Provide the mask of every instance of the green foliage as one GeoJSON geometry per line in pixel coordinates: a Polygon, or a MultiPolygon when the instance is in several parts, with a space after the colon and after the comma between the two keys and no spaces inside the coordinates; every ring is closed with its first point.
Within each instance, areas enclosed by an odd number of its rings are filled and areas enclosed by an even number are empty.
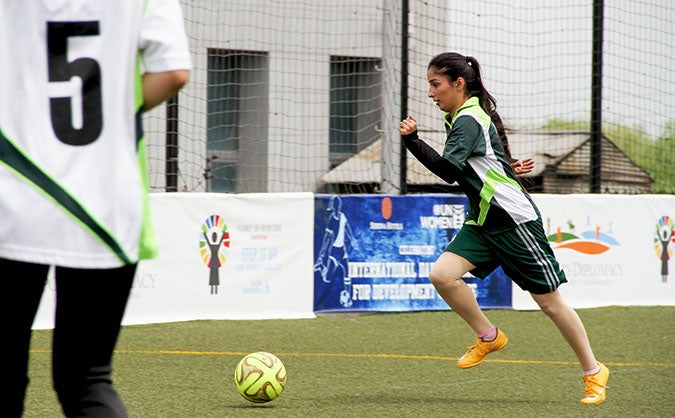
{"type": "Polygon", "coordinates": [[[659,138],[660,140],[669,141],[674,141],[675,143],[675,120],[667,122],[662,133],[659,138]]]}
{"type": "Polygon", "coordinates": [[[590,131],[590,125],[588,121],[578,120],[573,120],[557,119],[555,118],[548,121],[538,129],[545,131],[590,131]]]}
{"type": "MultiPolygon", "coordinates": [[[[626,126],[619,123],[608,123],[603,126],[603,134],[608,138],[634,162],[641,168],[649,173],[654,181],[652,188],[652,193],[660,193],[671,194],[675,193],[675,121],[668,121],[658,138],[654,139],[641,126],[633,127],[626,126]]],[[[539,128],[540,130],[555,131],[589,131],[590,125],[588,121],[578,120],[551,119],[539,128]]]]}

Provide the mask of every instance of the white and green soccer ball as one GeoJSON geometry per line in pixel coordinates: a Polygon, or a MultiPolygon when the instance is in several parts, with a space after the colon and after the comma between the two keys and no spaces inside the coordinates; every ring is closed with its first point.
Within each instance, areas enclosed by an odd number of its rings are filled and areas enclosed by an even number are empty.
{"type": "Polygon", "coordinates": [[[269,402],[277,398],[283,392],[287,377],[287,373],[284,365],[279,358],[272,354],[267,352],[260,351],[248,354],[242,358],[235,368],[234,379],[237,390],[246,400],[256,403],[264,403],[269,402]]]}

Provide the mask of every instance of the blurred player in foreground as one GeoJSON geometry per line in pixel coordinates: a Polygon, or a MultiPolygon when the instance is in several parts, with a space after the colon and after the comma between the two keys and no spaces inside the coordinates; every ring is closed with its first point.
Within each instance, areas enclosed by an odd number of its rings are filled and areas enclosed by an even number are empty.
{"type": "Polygon", "coordinates": [[[583,324],[577,313],[564,301],[557,288],[567,280],[545,236],[540,213],[530,196],[521,186],[502,146],[498,132],[490,116],[495,112],[496,102],[483,85],[478,60],[456,53],[443,53],[433,58],[428,66],[429,96],[445,114],[447,137],[442,156],[418,137],[418,126],[412,115],[401,122],[400,133],[406,146],[416,158],[431,171],[450,184],[456,181],[467,196],[469,204],[468,220],[436,261],[430,273],[430,280],[446,302],[477,334],[477,340],[458,361],[459,368],[471,368],[481,363],[487,354],[503,349],[508,340],[504,332],[493,325],[480,308],[472,291],[461,278],[469,272],[482,279],[499,266],[522,289],[529,292],[545,314],[551,318],[578,358],[582,368],[585,386],[584,404],[599,404],[605,400],[609,370],[595,358],[583,324]]]}
{"type": "Polygon", "coordinates": [[[0,394],[2,417],[21,417],[28,383],[28,367],[31,329],[51,266],[55,269],[56,303],[52,349],[53,385],[64,414],[68,417],[127,417],[126,409],[112,383],[112,358],[139,259],[156,257],[156,244],[150,221],[142,113],[172,97],[188,81],[191,61],[178,0],[117,1],[57,0],[2,0],[0,11],[0,138],[0,261],[4,301],[0,306],[0,316],[3,320],[3,341],[0,345],[0,373],[5,384],[0,394]]]}

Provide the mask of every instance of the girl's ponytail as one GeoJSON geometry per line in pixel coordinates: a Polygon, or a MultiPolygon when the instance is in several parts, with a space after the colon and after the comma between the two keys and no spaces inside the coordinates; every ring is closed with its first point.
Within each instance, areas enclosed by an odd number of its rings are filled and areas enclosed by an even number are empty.
{"type": "Polygon", "coordinates": [[[455,81],[459,76],[465,79],[469,96],[474,96],[478,97],[481,108],[490,116],[496,109],[496,100],[487,90],[482,82],[480,65],[474,56],[466,56],[453,52],[446,52],[436,56],[429,62],[428,68],[434,67],[441,73],[449,77],[451,81],[455,81]]]}

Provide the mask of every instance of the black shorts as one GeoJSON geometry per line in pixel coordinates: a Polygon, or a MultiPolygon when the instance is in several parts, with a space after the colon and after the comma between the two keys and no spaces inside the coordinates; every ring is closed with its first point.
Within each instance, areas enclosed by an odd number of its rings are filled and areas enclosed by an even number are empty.
{"type": "Polygon", "coordinates": [[[567,282],[565,274],[557,261],[544,232],[541,218],[505,230],[495,231],[486,230],[476,225],[464,224],[452,241],[447,246],[445,251],[454,253],[466,259],[477,267],[470,272],[476,277],[484,278],[501,265],[504,271],[521,289],[536,294],[543,294],[552,292],[561,284],[567,282]]]}

